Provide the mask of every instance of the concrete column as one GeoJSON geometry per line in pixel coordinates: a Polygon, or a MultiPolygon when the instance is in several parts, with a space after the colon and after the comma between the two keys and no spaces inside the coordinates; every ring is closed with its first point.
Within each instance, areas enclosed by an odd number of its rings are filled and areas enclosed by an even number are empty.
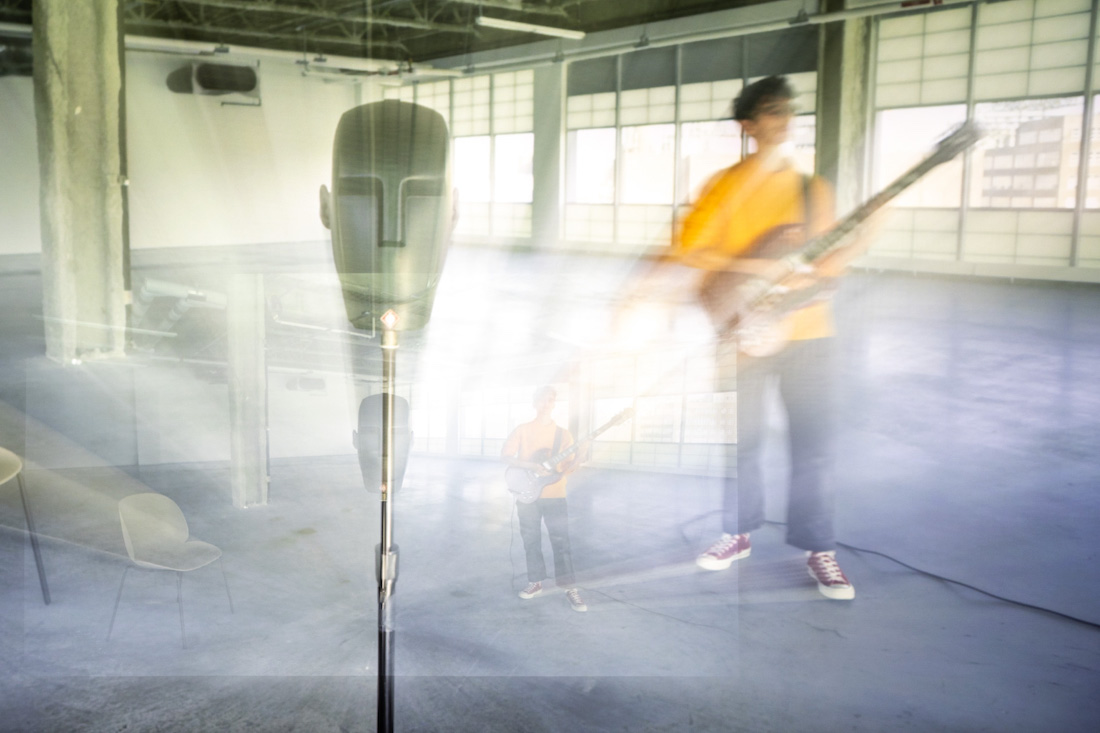
{"type": "MultiPolygon", "coordinates": [[[[835,185],[837,202],[837,214],[842,215],[856,207],[870,194],[863,189],[867,137],[869,133],[869,120],[867,114],[870,102],[869,76],[871,21],[868,17],[822,24],[819,47],[816,150],[817,172],[835,185]]],[[[825,10],[831,12],[841,10],[851,3],[844,0],[828,0],[825,10]]]]}
{"type": "Polygon", "coordinates": [[[535,249],[551,249],[556,247],[560,237],[560,225],[562,214],[562,147],[564,130],[563,119],[565,64],[552,64],[534,69],[534,145],[533,168],[532,244],[535,249]]]}
{"type": "Polygon", "coordinates": [[[242,274],[233,276],[227,299],[227,331],[231,456],[231,485],[233,507],[240,508],[266,504],[268,500],[268,462],[267,377],[265,353],[266,315],[263,276],[258,274],[242,274]]]}
{"type": "Polygon", "coordinates": [[[124,351],[126,316],[125,303],[123,185],[121,154],[122,77],[117,0],[33,0],[33,44],[35,104],[41,184],[40,195],[42,243],[43,302],[47,356],[63,363],[101,355],[118,355],[124,351]]]}

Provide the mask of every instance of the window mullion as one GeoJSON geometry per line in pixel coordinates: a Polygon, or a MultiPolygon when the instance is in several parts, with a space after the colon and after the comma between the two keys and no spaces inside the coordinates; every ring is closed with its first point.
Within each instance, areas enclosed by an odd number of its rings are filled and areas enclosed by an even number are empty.
{"type": "Polygon", "coordinates": [[[1096,62],[1096,48],[1097,28],[1100,0],[1093,0],[1091,6],[1084,86],[1082,123],[1081,130],[1077,176],[1077,186],[1071,236],[1070,267],[1077,267],[1079,263],[1079,240],[1081,219],[1087,202],[1088,182],[1091,166],[1091,143],[1092,135],[1094,66],[1096,62]]]}
{"type": "MultiPolygon", "coordinates": [[[[955,258],[958,263],[964,260],[964,246],[970,201],[971,177],[973,173],[973,150],[968,150],[964,153],[961,183],[962,187],[958,220],[958,231],[955,258]]],[[[974,120],[975,108],[975,88],[974,78],[976,63],[976,54],[978,19],[978,3],[971,5],[970,43],[968,62],[966,108],[966,118],[969,122],[974,120]]],[[[978,174],[984,174],[984,170],[978,174]]]]}

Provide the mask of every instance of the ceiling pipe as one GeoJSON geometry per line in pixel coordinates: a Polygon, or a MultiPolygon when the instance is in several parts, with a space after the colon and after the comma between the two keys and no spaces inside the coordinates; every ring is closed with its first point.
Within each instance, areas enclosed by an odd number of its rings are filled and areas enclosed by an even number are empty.
{"type": "MultiPolygon", "coordinates": [[[[460,71],[438,68],[424,64],[324,54],[323,61],[309,61],[311,56],[298,51],[281,50],[237,45],[232,46],[216,43],[125,34],[125,47],[127,51],[180,54],[222,59],[270,59],[304,66],[309,70],[339,73],[343,70],[384,74],[450,77],[461,75],[460,71]]],[[[32,38],[32,25],[0,23],[0,36],[32,38]]]]}

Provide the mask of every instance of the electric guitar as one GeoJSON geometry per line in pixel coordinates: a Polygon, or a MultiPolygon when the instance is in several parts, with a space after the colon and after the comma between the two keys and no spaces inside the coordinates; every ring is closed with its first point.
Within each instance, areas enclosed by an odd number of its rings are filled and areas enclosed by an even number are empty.
{"type": "Polygon", "coordinates": [[[772,259],[784,262],[786,271],[770,279],[746,273],[724,270],[709,272],[700,283],[697,296],[720,337],[736,337],[740,352],[756,357],[772,355],[782,349],[787,340],[781,323],[787,314],[816,300],[829,297],[833,288],[827,279],[809,287],[794,289],[783,286],[781,282],[792,274],[811,271],[813,264],[837,248],[854,229],[887,203],[934,168],[954,158],[979,140],[983,133],[973,121],[968,121],[938,143],[930,154],[849,215],[828,232],[805,243],[802,224],[778,226],[757,240],[742,257],[772,259]]]}
{"type": "Polygon", "coordinates": [[[505,480],[508,489],[520,503],[531,503],[538,499],[544,487],[557,482],[564,474],[555,470],[557,466],[572,456],[584,444],[610,429],[628,420],[633,417],[633,408],[627,408],[617,414],[612,419],[566,449],[554,455],[550,455],[550,449],[542,449],[534,454],[532,461],[537,462],[546,473],[531,469],[527,469],[513,466],[506,469],[505,480]]]}

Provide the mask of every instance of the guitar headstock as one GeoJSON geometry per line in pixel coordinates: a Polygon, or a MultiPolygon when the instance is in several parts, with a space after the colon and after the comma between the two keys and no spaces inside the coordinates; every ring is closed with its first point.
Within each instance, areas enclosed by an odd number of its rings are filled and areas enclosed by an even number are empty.
{"type": "Polygon", "coordinates": [[[632,418],[634,415],[634,410],[631,406],[621,411],[613,417],[609,424],[612,426],[616,426],[621,424],[632,418]]]}
{"type": "Polygon", "coordinates": [[[963,152],[981,139],[985,133],[975,120],[967,120],[943,138],[937,144],[933,157],[940,160],[948,160],[963,152]]]}

